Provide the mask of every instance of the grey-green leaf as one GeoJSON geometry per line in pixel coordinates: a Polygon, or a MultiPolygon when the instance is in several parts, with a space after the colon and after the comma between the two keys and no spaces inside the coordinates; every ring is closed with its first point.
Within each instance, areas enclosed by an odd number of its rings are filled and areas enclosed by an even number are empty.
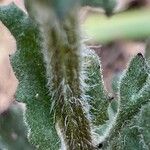
{"type": "Polygon", "coordinates": [[[17,97],[17,100],[20,100],[26,103],[27,107],[26,116],[27,122],[29,125],[31,132],[29,138],[32,144],[36,146],[36,148],[41,150],[50,149],[50,150],[59,148],[59,141],[56,133],[54,124],[53,120],[53,116],[50,112],[51,103],[50,98],[48,94],[49,92],[46,86],[47,81],[46,80],[46,73],[42,55],[41,50],[42,48],[41,43],[41,39],[37,25],[33,23],[34,22],[16,6],[13,4],[4,7],[0,7],[0,19],[8,28],[16,39],[18,49],[15,55],[12,59],[12,62],[14,70],[20,83],[16,97],[17,97]]]}
{"type": "Polygon", "coordinates": [[[128,149],[136,150],[149,150],[150,146],[150,118],[149,120],[150,114],[150,103],[144,105],[140,110],[138,114],[130,121],[126,124],[124,126],[120,132],[119,136],[116,136],[113,141],[111,141],[110,145],[111,149],[116,150],[130,150],[128,149]]]}
{"type": "MultiPolygon", "coordinates": [[[[147,124],[145,129],[144,130],[143,135],[141,132],[140,128],[141,129],[139,124],[137,124],[137,120],[141,122],[149,122],[148,115],[149,114],[148,109],[144,108],[144,106],[148,105],[150,102],[150,79],[149,74],[148,72],[149,68],[146,61],[141,54],[139,54],[135,57],[134,57],[129,66],[121,81],[120,86],[119,107],[113,128],[111,130],[109,136],[106,140],[106,144],[107,143],[104,147],[104,149],[111,149],[115,150],[118,149],[122,150],[127,149],[131,149],[131,147],[134,149],[139,149],[139,150],[143,149],[143,144],[141,143],[141,139],[139,141],[139,137],[141,138],[141,133],[142,137],[147,136],[150,134],[147,124]],[[144,112],[146,114],[141,117],[139,116],[144,112]],[[142,110],[146,110],[146,112],[144,111],[140,111],[142,110]]],[[[143,150],[147,150],[147,147],[146,149],[143,150]]],[[[144,140],[145,141],[148,139],[144,140]]]]}
{"type": "Polygon", "coordinates": [[[84,53],[87,53],[84,58],[85,65],[87,66],[86,71],[86,73],[87,77],[86,82],[88,86],[86,94],[89,96],[89,103],[91,107],[90,106],[90,111],[92,119],[93,124],[98,126],[103,124],[107,119],[108,121],[107,110],[109,104],[108,97],[105,90],[104,85],[104,83],[102,75],[102,70],[99,58],[95,52],[91,50],[87,49],[85,49],[84,53]]]}
{"type": "Polygon", "coordinates": [[[120,93],[120,107],[128,107],[132,101],[131,99],[134,99],[134,96],[138,94],[139,92],[143,87],[146,83],[147,82],[148,74],[147,68],[148,68],[145,60],[142,55],[143,54],[138,54],[131,62],[127,70],[127,71],[122,78],[121,81],[119,89],[120,93]]]}
{"type": "Polygon", "coordinates": [[[16,102],[14,103],[13,103],[7,111],[0,114],[0,149],[15,150],[21,150],[19,149],[26,150],[33,150],[34,148],[28,141],[27,137],[28,133],[28,128],[25,122],[24,117],[24,111],[22,106],[21,106],[22,104],[16,102]]]}

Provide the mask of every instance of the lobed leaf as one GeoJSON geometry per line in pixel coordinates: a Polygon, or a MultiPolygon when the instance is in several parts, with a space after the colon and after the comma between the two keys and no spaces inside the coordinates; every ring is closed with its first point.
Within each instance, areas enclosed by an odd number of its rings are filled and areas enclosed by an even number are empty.
{"type": "Polygon", "coordinates": [[[12,59],[12,64],[15,72],[20,83],[16,96],[17,100],[21,100],[21,101],[26,103],[27,107],[26,116],[27,122],[30,128],[31,132],[29,138],[31,142],[36,148],[41,150],[50,149],[58,149],[59,145],[59,140],[55,130],[54,119],[52,114],[50,114],[50,110],[51,104],[50,96],[48,95],[49,91],[46,85],[47,82],[46,77],[46,73],[42,55],[41,50],[42,48],[41,43],[41,39],[37,25],[25,14],[17,7],[13,4],[4,7],[0,7],[0,19],[8,28],[16,39],[17,43],[18,49],[15,55],[12,59]]]}
{"type": "Polygon", "coordinates": [[[127,71],[123,77],[121,81],[120,88],[120,94],[121,104],[120,102],[121,107],[124,107],[125,104],[126,108],[131,101],[131,97],[132,97],[138,93],[146,83],[147,78],[148,76],[147,65],[145,60],[142,55],[143,54],[138,54],[131,62],[127,71]]]}
{"type": "Polygon", "coordinates": [[[98,126],[103,124],[107,120],[108,120],[107,110],[109,103],[108,97],[105,90],[104,85],[103,77],[102,74],[102,70],[101,66],[100,61],[97,55],[94,51],[87,49],[86,50],[85,48],[84,53],[88,53],[84,56],[84,62],[86,66],[86,83],[88,87],[87,87],[86,91],[86,95],[88,95],[90,100],[89,101],[90,107],[90,111],[92,122],[94,125],[98,126]]]}
{"type": "Polygon", "coordinates": [[[117,136],[113,141],[112,140],[110,145],[111,149],[116,150],[126,150],[130,149],[137,150],[148,150],[150,147],[150,121],[149,117],[150,115],[150,111],[149,106],[150,108],[150,103],[149,103],[143,106],[142,107],[139,112],[134,118],[124,125],[121,131],[120,132],[119,136],[117,136]]]}
{"type": "MultiPolygon", "coordinates": [[[[146,111],[145,114],[149,114],[149,113],[148,109],[143,108],[150,102],[150,80],[148,71],[149,69],[146,61],[141,54],[138,54],[131,62],[127,71],[122,78],[119,89],[120,93],[119,107],[118,110],[115,122],[112,129],[111,129],[109,137],[106,139],[106,143],[107,143],[104,147],[104,149],[114,149],[112,150],[118,149],[122,150],[127,149],[131,149],[131,147],[134,149],[142,149],[147,150],[147,148],[143,146],[143,144],[141,141],[141,135],[142,135],[142,139],[146,134],[141,133],[141,129],[139,124],[137,124],[137,120],[141,122],[145,120],[145,122],[149,122],[147,115],[143,116],[140,118],[139,114],[142,114],[143,110],[143,109],[146,111]]],[[[143,131],[147,130],[147,136],[149,133],[148,128],[144,130],[143,131]]]]}

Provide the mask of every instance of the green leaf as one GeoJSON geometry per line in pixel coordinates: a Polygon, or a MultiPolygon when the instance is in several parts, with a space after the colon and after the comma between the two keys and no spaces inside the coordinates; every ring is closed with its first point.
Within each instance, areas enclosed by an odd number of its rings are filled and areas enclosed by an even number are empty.
{"type": "Polygon", "coordinates": [[[150,112],[150,103],[148,103],[141,108],[139,112],[131,121],[124,125],[124,126],[120,132],[119,136],[116,137],[111,143],[111,149],[116,150],[126,150],[130,149],[137,150],[148,150],[150,147],[150,118],[149,120],[150,112]]]}
{"type": "Polygon", "coordinates": [[[130,149],[135,150],[145,150],[147,149],[143,149],[143,146],[140,140],[141,140],[139,134],[140,134],[138,128],[135,126],[131,126],[131,124],[126,126],[122,129],[124,130],[121,130],[119,136],[115,137],[111,142],[109,146],[109,149],[116,150],[126,150],[130,149]]]}
{"type": "MultiPolygon", "coordinates": [[[[120,91],[119,103],[119,107],[113,128],[111,129],[109,137],[106,139],[106,143],[107,143],[104,147],[104,149],[114,149],[112,150],[118,149],[122,150],[123,149],[130,149],[133,145],[133,149],[135,148],[134,144],[138,146],[134,149],[141,149],[144,147],[143,146],[137,137],[134,138],[134,136],[141,136],[141,132],[139,129],[140,125],[136,123],[135,118],[140,121],[140,123],[144,121],[149,122],[149,120],[147,117],[146,113],[150,113],[147,111],[145,112],[145,116],[140,117],[139,115],[137,118],[137,115],[142,113],[141,110],[143,110],[143,106],[146,106],[150,101],[150,78],[148,72],[149,69],[146,61],[141,54],[138,54],[131,62],[126,72],[122,78],[120,85],[119,91],[120,91]],[[126,136],[128,142],[124,141],[126,136]],[[129,143],[129,145],[124,146],[125,143],[129,143]],[[139,143],[139,145],[136,144],[139,143]]],[[[145,131],[149,129],[146,125],[147,129],[143,130],[145,133],[142,134],[142,137],[146,136],[146,134],[149,135],[150,133],[148,130],[147,134],[145,131]]],[[[146,150],[148,149],[143,149],[146,150]]]]}
{"type": "Polygon", "coordinates": [[[28,129],[24,119],[24,111],[22,108],[21,104],[15,102],[15,103],[11,105],[9,109],[1,114],[0,115],[0,149],[17,150],[21,149],[24,150],[31,150],[35,149],[29,144],[27,137],[28,133],[28,129]]]}
{"type": "Polygon", "coordinates": [[[120,88],[121,107],[127,107],[127,105],[131,102],[131,98],[139,92],[146,83],[147,77],[148,77],[147,66],[145,60],[141,54],[138,54],[131,62],[129,67],[125,75],[124,76],[121,81],[120,88]]]}
{"type": "Polygon", "coordinates": [[[37,25],[32,22],[29,17],[25,14],[17,7],[13,4],[4,7],[0,7],[0,19],[8,28],[16,39],[17,43],[18,49],[15,55],[12,59],[12,62],[14,70],[20,83],[16,97],[17,97],[17,100],[25,102],[27,106],[26,117],[28,123],[31,131],[29,138],[32,144],[36,146],[36,148],[41,150],[50,149],[59,149],[59,142],[58,137],[56,133],[53,118],[53,114],[50,114],[50,110],[51,104],[50,96],[48,95],[49,91],[45,84],[47,84],[46,77],[46,73],[42,55],[41,50],[42,48],[41,43],[41,39],[37,25]]]}
{"type": "Polygon", "coordinates": [[[116,5],[116,0],[81,0],[81,3],[83,6],[88,5],[89,6],[100,7],[104,8],[105,11],[107,15],[108,15],[112,14],[114,9],[116,5]]]}
{"type": "Polygon", "coordinates": [[[108,97],[105,90],[104,85],[103,77],[102,74],[102,70],[99,58],[95,52],[93,50],[85,49],[83,52],[87,54],[84,56],[84,61],[86,68],[86,72],[87,80],[86,78],[87,90],[86,95],[88,95],[90,100],[89,99],[90,109],[90,113],[92,118],[92,122],[93,124],[98,126],[103,124],[107,120],[108,120],[107,110],[109,103],[108,97]]]}
{"type": "Polygon", "coordinates": [[[118,109],[118,100],[111,100],[113,101],[109,104],[108,111],[109,120],[112,121],[113,121],[113,120],[117,113],[118,109]]]}
{"type": "Polygon", "coordinates": [[[121,80],[123,73],[121,72],[122,73],[118,73],[113,76],[112,81],[112,85],[111,83],[113,91],[115,95],[117,95],[119,91],[120,80],[121,80]]]}
{"type": "Polygon", "coordinates": [[[148,67],[145,60],[141,54],[138,54],[131,62],[127,71],[123,77],[120,84],[120,97],[119,112],[117,120],[118,121],[117,124],[121,127],[122,124],[126,121],[132,119],[135,114],[136,116],[136,114],[142,106],[148,102],[150,97],[149,91],[150,83],[149,85],[148,70],[147,72],[148,67]]]}
{"type": "Polygon", "coordinates": [[[115,118],[117,114],[118,108],[118,101],[113,99],[110,103],[107,110],[108,115],[109,119],[108,120],[104,120],[106,121],[102,124],[98,126],[95,126],[93,130],[95,134],[94,133],[95,137],[95,139],[94,137],[96,145],[100,145],[102,144],[103,146],[103,141],[104,143],[106,137],[108,136],[109,132],[112,127],[114,123],[115,118]]]}
{"type": "Polygon", "coordinates": [[[145,149],[149,149],[150,147],[150,101],[149,103],[145,105],[142,107],[138,116],[136,119],[136,122],[138,123],[136,123],[139,129],[140,133],[141,140],[143,144],[143,147],[145,147],[145,149]]]}

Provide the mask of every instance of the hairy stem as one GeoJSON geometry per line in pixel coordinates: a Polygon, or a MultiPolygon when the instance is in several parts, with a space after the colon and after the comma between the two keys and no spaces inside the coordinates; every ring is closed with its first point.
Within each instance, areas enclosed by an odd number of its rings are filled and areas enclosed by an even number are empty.
{"type": "Polygon", "coordinates": [[[82,66],[80,54],[80,49],[81,50],[78,33],[77,6],[76,1],[74,7],[70,10],[69,8],[67,13],[63,16],[58,15],[54,9],[53,11],[53,5],[49,6],[46,2],[37,3],[39,9],[35,8],[35,3],[31,6],[29,10],[35,9],[37,11],[29,11],[34,18],[41,24],[41,29],[43,34],[44,40],[44,45],[47,50],[43,52],[45,57],[47,68],[47,75],[49,79],[48,83],[50,91],[51,97],[51,101],[53,101],[53,104],[51,108],[53,114],[54,113],[57,130],[62,142],[63,148],[70,150],[93,150],[94,148],[91,137],[90,124],[85,109],[84,111],[85,104],[85,100],[82,82],[82,66]],[[42,12],[41,8],[45,8],[47,10],[46,14],[50,14],[45,19],[41,20],[37,15],[39,11],[41,16],[45,17],[45,14],[41,14],[42,12]],[[32,12],[37,12],[35,14],[32,12]]]}

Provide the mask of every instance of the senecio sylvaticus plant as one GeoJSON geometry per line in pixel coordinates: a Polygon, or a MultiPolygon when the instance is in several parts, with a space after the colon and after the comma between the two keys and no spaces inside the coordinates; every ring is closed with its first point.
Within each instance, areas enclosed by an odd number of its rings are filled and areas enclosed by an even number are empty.
{"type": "Polygon", "coordinates": [[[17,42],[17,52],[11,58],[12,65],[19,82],[19,86],[16,95],[16,99],[26,104],[26,110],[25,112],[19,107],[14,104],[5,112],[0,115],[0,149],[5,150],[79,150],[149,150],[150,148],[150,78],[149,74],[150,70],[146,60],[140,53],[132,59],[127,69],[121,76],[116,84],[117,98],[111,101],[104,87],[101,71],[101,64],[99,58],[94,51],[87,48],[80,40],[80,31],[78,21],[79,2],[72,0],[27,0],[25,3],[28,13],[28,15],[23,12],[13,3],[7,6],[0,7],[0,19],[14,36],[17,42]]]}

